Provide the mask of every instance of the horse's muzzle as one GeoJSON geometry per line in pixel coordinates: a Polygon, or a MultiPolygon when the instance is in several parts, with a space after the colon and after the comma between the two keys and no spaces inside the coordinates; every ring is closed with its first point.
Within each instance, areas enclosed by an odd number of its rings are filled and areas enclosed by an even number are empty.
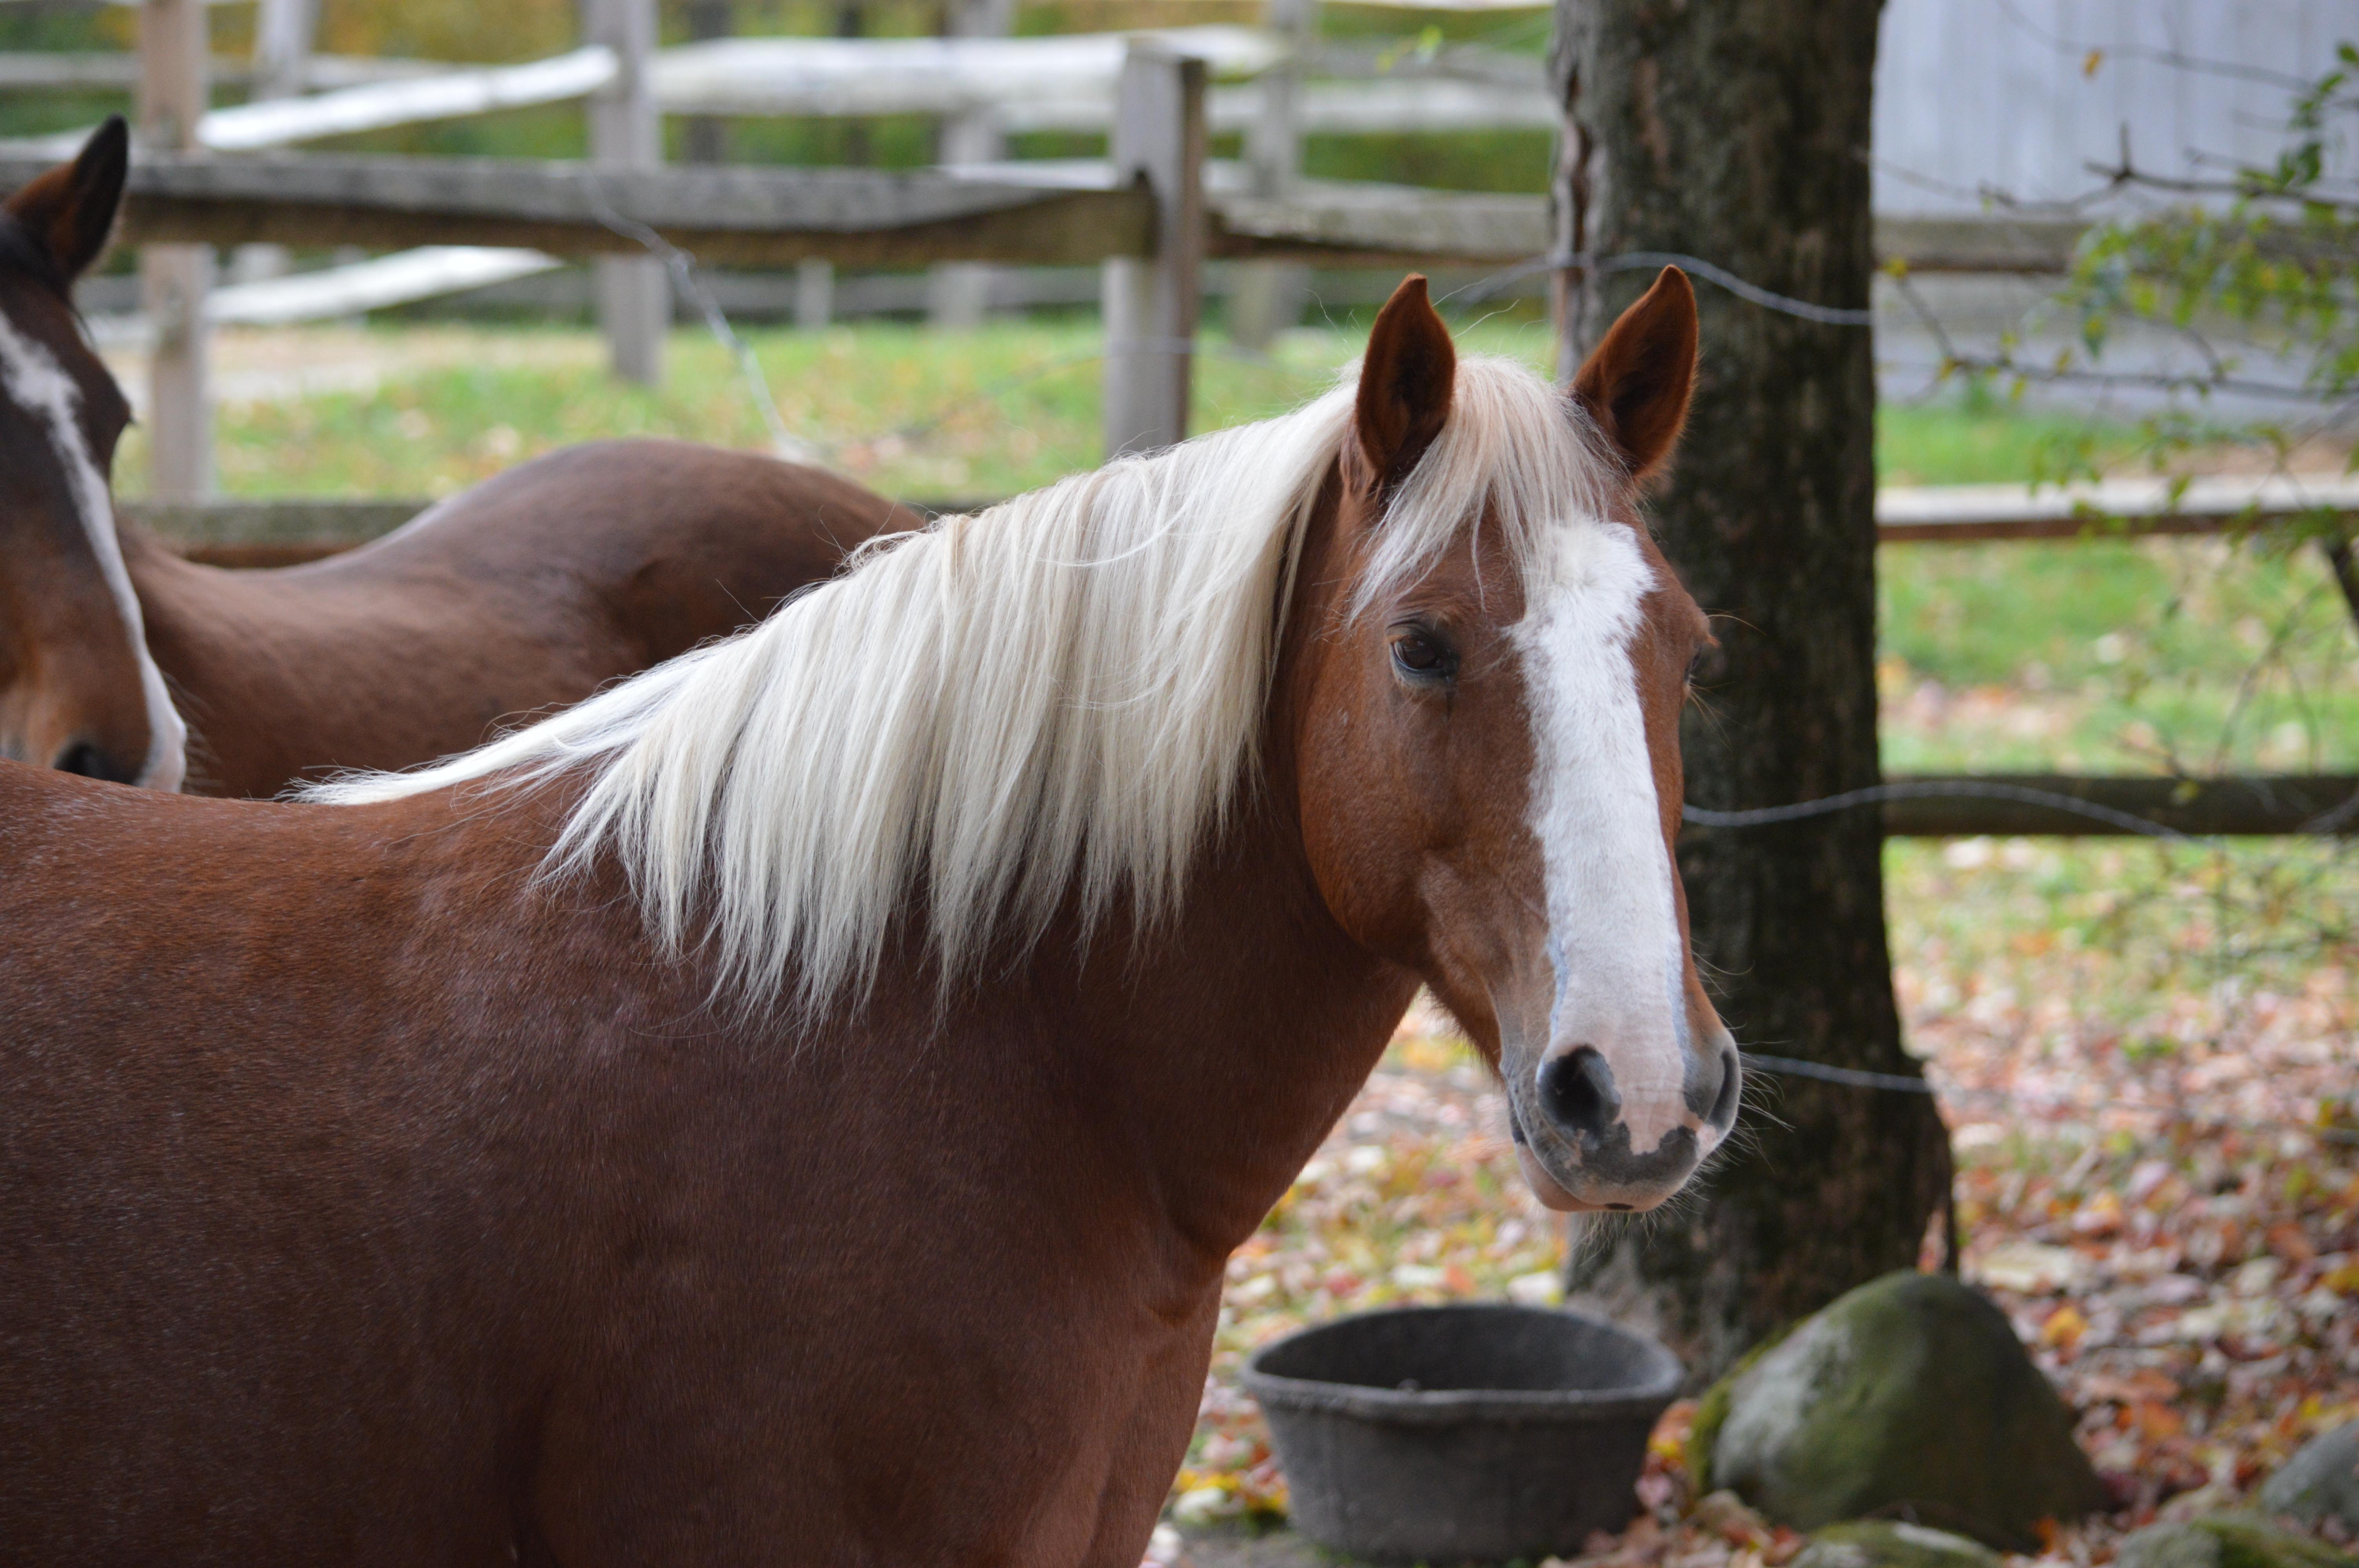
{"type": "Polygon", "coordinates": [[[1524,1083],[1510,1074],[1510,1110],[1518,1157],[1537,1194],[1552,1208],[1638,1211],[1652,1208],[1677,1192],[1733,1126],[1741,1089],[1741,1069],[1733,1040],[1723,1030],[1705,1051],[1691,1054],[1674,1103],[1629,1105],[1604,1053],[1584,1044],[1553,1054],[1524,1083]],[[1637,1147],[1637,1136],[1648,1135],[1645,1148],[1637,1147]]]}

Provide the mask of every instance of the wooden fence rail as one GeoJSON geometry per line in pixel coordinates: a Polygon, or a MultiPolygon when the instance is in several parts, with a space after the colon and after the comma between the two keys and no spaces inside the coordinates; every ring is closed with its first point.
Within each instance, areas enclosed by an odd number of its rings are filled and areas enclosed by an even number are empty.
{"type": "Polygon", "coordinates": [[[2057,806],[1993,798],[1969,792],[1992,785],[2018,787],[2064,796],[2145,820],[2158,828],[2190,836],[2281,836],[2321,832],[2344,837],[2359,835],[2359,811],[2340,811],[2359,791],[2359,775],[2304,774],[2196,778],[2029,774],[1979,775],[1894,775],[1888,782],[1923,786],[1962,785],[1957,796],[1927,795],[1887,801],[1879,806],[1885,837],[2130,836],[2136,830],[2057,806]]]}
{"type": "MultiPolygon", "coordinates": [[[[1093,264],[1111,254],[1147,255],[1154,247],[1154,199],[1144,189],[1075,189],[973,178],[931,170],[905,172],[711,167],[605,170],[585,163],[315,155],[223,159],[194,156],[136,158],[130,170],[122,236],[128,243],[277,243],[316,247],[346,244],[389,251],[435,243],[527,248],[562,256],[645,254],[641,243],[609,220],[642,223],[703,261],[730,265],[777,265],[813,257],[858,265],[914,266],[942,259],[1093,264]]],[[[22,160],[0,161],[0,184],[12,189],[45,166],[22,160]]]]}
{"type": "Polygon", "coordinates": [[[2166,535],[2204,535],[2279,525],[2327,512],[2342,518],[2359,514],[2359,477],[2333,474],[2286,474],[2263,477],[2206,476],[2179,483],[2164,478],[2136,478],[2034,488],[2013,484],[1883,488],[1878,493],[1875,512],[1880,543],[1940,543],[2166,535]]]}
{"type": "MultiPolygon", "coordinates": [[[[638,244],[601,221],[601,210],[649,225],[703,262],[766,266],[817,257],[853,265],[907,266],[970,260],[1060,265],[1149,253],[1155,202],[1139,189],[1114,188],[1108,167],[1026,170],[1020,166],[900,172],[697,166],[650,171],[597,171],[583,163],[317,155],[138,157],[132,165],[123,238],[131,243],[346,244],[388,250],[436,244],[521,246],[566,256],[633,253],[638,244]]],[[[1206,199],[1206,254],[1215,259],[1292,260],[1333,266],[1509,265],[1547,249],[1545,198],[1309,182],[1282,199],[1212,190],[1206,199]]],[[[2056,271],[2065,264],[2081,227],[2069,223],[1899,219],[1876,222],[1879,256],[1924,272],[2056,271]]],[[[0,156],[0,188],[13,189],[49,168],[47,159],[0,156]]]]}

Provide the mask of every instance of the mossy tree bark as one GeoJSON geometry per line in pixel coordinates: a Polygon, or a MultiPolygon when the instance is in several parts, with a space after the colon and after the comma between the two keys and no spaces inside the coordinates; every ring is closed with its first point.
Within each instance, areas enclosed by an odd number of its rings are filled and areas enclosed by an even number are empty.
{"type": "MultiPolygon", "coordinates": [[[[1872,333],[1763,308],[1699,278],[1703,338],[1694,405],[1672,473],[1652,504],[1666,552],[1713,621],[1723,649],[1707,662],[1683,736],[1690,801],[1723,809],[1806,801],[1877,781],[1875,670],[1872,333]]],[[[1867,154],[1878,0],[1558,0],[1555,67],[1566,114],[1558,175],[1558,243],[1568,253],[1679,252],[1706,259],[1779,294],[1839,308],[1865,308],[1873,272],[1867,154]]],[[[1591,1237],[1571,1265],[1573,1296],[1658,1333],[1706,1378],[1772,1328],[1883,1272],[1911,1266],[1950,1184],[1947,1136],[1930,1097],[1755,1076],[1738,1143],[1683,1208],[1591,1237]]],[[[1696,943],[1729,1024],[1749,1049],[1886,1073],[1917,1072],[1902,1050],[1885,932],[1877,814],[1869,808],[1772,827],[1686,833],[1679,848],[1696,943]]],[[[1653,276],[1648,267],[1601,276],[1570,270],[1558,279],[1565,370],[1653,276]]]]}

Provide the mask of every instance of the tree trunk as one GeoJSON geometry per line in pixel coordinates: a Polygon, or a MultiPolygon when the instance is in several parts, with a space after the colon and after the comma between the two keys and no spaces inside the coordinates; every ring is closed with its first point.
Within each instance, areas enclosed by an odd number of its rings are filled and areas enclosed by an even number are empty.
{"type": "MultiPolygon", "coordinates": [[[[1652,508],[1666,552],[1713,621],[1723,649],[1707,660],[1683,735],[1690,800],[1723,808],[1801,802],[1877,781],[1875,675],[1872,334],[1762,308],[1698,277],[1703,327],[1697,391],[1679,456],[1652,508]]],[[[1601,257],[1643,250],[1695,254],[1779,294],[1846,308],[1866,307],[1873,268],[1867,160],[1879,0],[1557,0],[1556,72],[1566,112],[1557,185],[1559,245],[1601,257]]],[[[1575,1250],[1572,1295],[1660,1335],[1701,1379],[1723,1368],[1768,1330],[1881,1273],[1914,1265],[1951,1176],[1946,1133],[1930,1097],[1754,1075],[1741,1135],[1691,1206],[1647,1224],[1601,1228],[1575,1250]]],[[[1886,1073],[1916,1073],[1901,1044],[1884,925],[1878,813],[1867,808],[1774,827],[1687,832],[1679,846],[1699,961],[1712,966],[1724,1018],[1748,1048],[1886,1073]]],[[[1566,368],[1652,276],[1652,266],[1606,275],[1567,269],[1557,288],[1566,368]]]]}

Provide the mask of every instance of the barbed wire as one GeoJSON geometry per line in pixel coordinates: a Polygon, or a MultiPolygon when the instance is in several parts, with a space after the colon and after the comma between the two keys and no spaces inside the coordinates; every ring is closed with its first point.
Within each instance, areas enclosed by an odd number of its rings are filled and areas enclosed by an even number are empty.
{"type": "Polygon", "coordinates": [[[2310,405],[2336,403],[2313,389],[2284,383],[2257,381],[2236,376],[2201,332],[2188,325],[2166,322],[2149,323],[2168,329],[2190,342],[2203,355],[2210,368],[2201,373],[2164,372],[2102,372],[2027,362],[2004,351],[1996,356],[1967,352],[1958,347],[1906,269],[1886,271],[1903,304],[1932,340],[1941,362],[1937,379],[1954,373],[2016,378],[2024,383],[2082,385],[2103,388],[2136,387],[2172,393],[2223,393],[2310,405]]]}
{"type": "Polygon", "coordinates": [[[735,330],[715,296],[703,283],[696,258],[646,223],[622,216],[608,201],[595,166],[590,167],[583,183],[598,222],[612,232],[636,243],[662,263],[679,292],[697,307],[709,331],[733,359],[769,434],[777,456],[788,461],[810,462],[821,456],[818,447],[788,429],[752,349],[735,330]]]}
{"type": "MultiPolygon", "coordinates": [[[[2223,835],[2195,835],[2125,811],[2060,792],[1997,782],[1915,781],[1869,786],[1809,801],[1778,806],[1730,810],[1682,806],[1682,820],[1696,826],[1713,828],[1739,828],[1779,824],[1821,816],[1863,806],[1913,799],[1993,799],[2038,806],[2104,823],[2136,835],[2186,842],[2223,835]]],[[[2298,825],[2292,831],[2297,837],[2332,834],[2359,815],[2359,793],[2298,825]]]]}
{"type": "MultiPolygon", "coordinates": [[[[1150,336],[1124,340],[1117,345],[1055,357],[996,380],[936,408],[933,413],[901,426],[832,442],[818,442],[793,433],[785,423],[754,350],[734,329],[718,297],[705,283],[701,265],[692,253],[672,243],[650,226],[620,214],[608,201],[593,169],[584,182],[595,219],[613,233],[639,244],[664,265],[675,287],[698,310],[710,333],[730,356],[768,432],[776,455],[788,461],[816,463],[846,449],[892,438],[917,439],[931,433],[968,408],[995,402],[1004,393],[1058,372],[1106,359],[1111,352],[1185,353],[1223,352],[1191,339],[1150,336]]],[[[1223,356],[1266,363],[1268,356],[1254,351],[1232,350],[1223,356]]]]}
{"type": "Polygon", "coordinates": [[[1763,287],[1708,260],[1681,253],[1638,251],[1603,255],[1580,251],[1538,254],[1439,297],[1436,304],[1451,302],[1478,303],[1514,283],[1539,272],[1577,269],[1606,275],[1675,265],[1760,308],[1828,325],[1868,326],[1875,320],[1872,309],[1832,307],[1797,298],[1763,287]]]}
{"type": "MultiPolygon", "coordinates": [[[[1740,1059],[1746,1069],[1866,1090],[1919,1095],[1959,1103],[1977,1102],[2010,1108],[2030,1107],[2090,1113],[2112,1110],[2168,1117],[2188,1116],[2185,1106],[2114,1099],[2082,1100],[2059,1098],[2042,1099],[2008,1091],[1954,1086],[1945,1088],[1920,1076],[1875,1072],[1763,1053],[1740,1052],[1740,1059]]],[[[2281,1131],[2293,1128],[2332,1143],[2359,1146],[2359,1131],[2337,1127],[2280,1122],[2264,1124],[2221,1117],[2189,1119],[2253,1131],[2281,1131]]]]}
{"type": "Polygon", "coordinates": [[[1936,1096],[1941,1091],[1923,1076],[1883,1073],[1843,1067],[1800,1059],[1750,1052],[1740,1052],[1741,1062],[1748,1069],[1757,1068],[1777,1076],[1800,1077],[1846,1087],[1936,1096]]]}
{"type": "Polygon", "coordinates": [[[2191,835],[2120,810],[2057,792],[2014,784],[1919,782],[1874,785],[1788,806],[1734,810],[1718,810],[1690,806],[1683,806],[1683,819],[1696,826],[1717,828],[1736,828],[1772,825],[1825,816],[1857,806],[1897,800],[1950,798],[2001,800],[2049,808],[2099,821],[2136,834],[2170,839],[2188,839],[2191,835]]]}

